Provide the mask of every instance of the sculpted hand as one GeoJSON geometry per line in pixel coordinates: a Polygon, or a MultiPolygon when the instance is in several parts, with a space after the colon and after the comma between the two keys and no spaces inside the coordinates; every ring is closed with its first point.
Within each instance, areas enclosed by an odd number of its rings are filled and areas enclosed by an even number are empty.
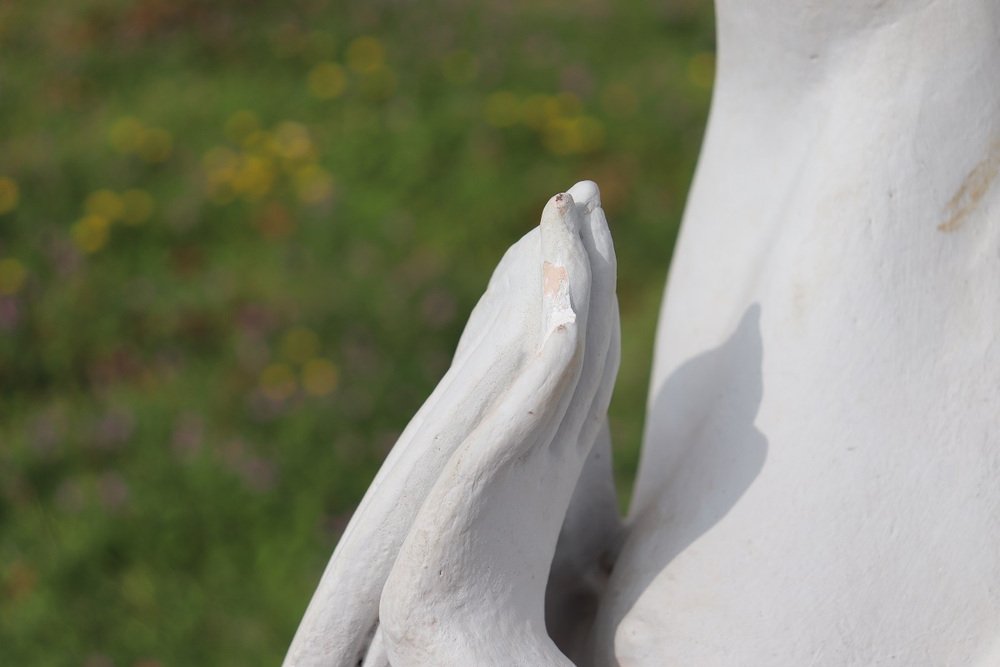
{"type": "Polygon", "coordinates": [[[470,318],[449,371],[404,432],[375,479],[337,547],[287,655],[285,665],[479,665],[572,664],[553,639],[569,654],[579,649],[592,611],[579,601],[599,595],[604,575],[601,564],[613,558],[619,530],[609,463],[606,412],[618,366],[619,338],[614,252],[595,184],[586,181],[547,202],[540,225],[507,251],[470,318]]]}

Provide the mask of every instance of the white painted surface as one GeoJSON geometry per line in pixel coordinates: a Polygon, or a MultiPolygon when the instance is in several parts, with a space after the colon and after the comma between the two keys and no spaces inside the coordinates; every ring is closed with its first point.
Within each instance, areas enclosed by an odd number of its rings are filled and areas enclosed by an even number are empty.
{"type": "Polygon", "coordinates": [[[921,2],[745,2],[719,1],[719,70],[709,127],[672,270],[659,328],[645,441],[628,537],[602,608],[596,646],[603,659],[626,665],[996,665],[1000,623],[1000,189],[1000,3],[984,0],[921,2]]]}
{"type": "MultiPolygon", "coordinates": [[[[596,596],[607,574],[592,572],[605,550],[616,544],[620,529],[609,463],[606,412],[620,358],[614,251],[595,184],[585,182],[549,200],[539,226],[506,253],[464,332],[451,369],[400,438],[341,539],[286,657],[285,665],[386,665],[495,664],[571,664],[545,631],[546,581],[554,557],[561,572],[579,574],[549,586],[549,606],[558,611],[582,591],[596,596]]],[[[569,628],[562,640],[570,653],[581,640],[569,628]]]]}

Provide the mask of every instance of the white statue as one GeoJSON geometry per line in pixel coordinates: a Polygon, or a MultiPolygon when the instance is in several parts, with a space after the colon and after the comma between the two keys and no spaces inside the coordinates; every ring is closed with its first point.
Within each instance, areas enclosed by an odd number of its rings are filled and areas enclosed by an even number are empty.
{"type": "Polygon", "coordinates": [[[614,257],[596,186],[586,181],[549,201],[539,226],[507,252],[467,325],[450,370],[395,446],[338,546],[285,660],[293,666],[348,665],[1000,665],[1000,185],[1000,4],[994,0],[849,0],[718,0],[718,72],[709,126],[672,268],[658,332],[642,460],[628,520],[621,526],[615,513],[605,413],[617,368],[618,336],[614,257]]]}
{"type": "Polygon", "coordinates": [[[290,650],[288,665],[386,665],[385,652],[393,664],[570,664],[545,631],[546,583],[560,531],[563,544],[549,591],[550,617],[567,620],[550,628],[574,645],[580,645],[579,605],[590,601],[590,620],[621,534],[612,479],[606,412],[618,367],[619,337],[614,252],[595,184],[584,182],[548,201],[540,225],[506,253],[463,333],[450,370],[401,436],[341,539],[290,650]],[[572,511],[566,513],[579,478],[579,494],[572,511]]]}

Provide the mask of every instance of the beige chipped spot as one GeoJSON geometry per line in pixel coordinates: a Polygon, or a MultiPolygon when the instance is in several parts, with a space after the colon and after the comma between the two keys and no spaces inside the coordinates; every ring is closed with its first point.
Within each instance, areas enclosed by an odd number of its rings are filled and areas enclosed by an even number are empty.
{"type": "Polygon", "coordinates": [[[949,201],[946,207],[946,212],[948,219],[937,227],[939,231],[947,233],[957,230],[964,222],[990,188],[1000,168],[1000,141],[995,141],[992,146],[987,156],[966,176],[957,192],[949,201]]]}
{"type": "Polygon", "coordinates": [[[555,265],[547,261],[543,263],[543,291],[544,295],[554,297],[559,293],[561,285],[569,280],[565,266],[555,265]]]}

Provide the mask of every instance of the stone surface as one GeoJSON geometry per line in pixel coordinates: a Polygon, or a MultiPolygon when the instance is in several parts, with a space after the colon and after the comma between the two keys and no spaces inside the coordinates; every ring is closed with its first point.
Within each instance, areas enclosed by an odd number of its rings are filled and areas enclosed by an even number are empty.
{"type": "Polygon", "coordinates": [[[511,248],[502,260],[463,334],[450,370],[397,442],[340,541],[289,650],[286,665],[572,664],[566,656],[584,649],[575,618],[593,617],[621,531],[611,473],[606,413],[620,358],[614,251],[596,185],[586,181],[548,201],[539,226],[511,248]],[[551,639],[546,629],[546,607],[557,631],[551,639]],[[560,576],[546,586],[553,558],[560,576]]]}
{"type": "Polygon", "coordinates": [[[471,318],[448,374],[400,438],[337,548],[287,657],[286,665],[890,665],[1000,665],[1000,161],[1000,5],[992,0],[891,1],[718,0],[718,69],[711,116],[662,310],[640,471],[627,525],[620,527],[615,510],[605,413],[619,358],[614,256],[595,185],[585,182],[548,202],[541,225],[508,251],[471,318]]]}
{"type": "Polygon", "coordinates": [[[645,438],[627,539],[601,609],[597,637],[601,664],[644,665],[1000,665],[1000,199],[1000,4],[986,0],[923,2],[719,1],[718,73],[709,125],[671,273],[658,333],[645,438]]]}

